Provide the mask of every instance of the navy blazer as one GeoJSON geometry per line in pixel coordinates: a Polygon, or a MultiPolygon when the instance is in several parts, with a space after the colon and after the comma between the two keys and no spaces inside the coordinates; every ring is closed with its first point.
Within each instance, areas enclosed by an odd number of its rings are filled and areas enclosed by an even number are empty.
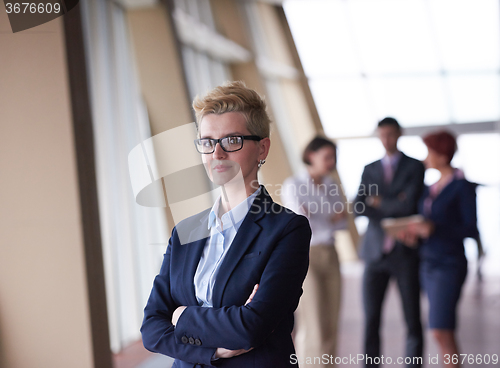
{"type": "MultiPolygon", "coordinates": [[[[384,169],[380,159],[364,167],[360,186],[355,201],[354,210],[357,216],[365,216],[369,218],[369,224],[361,242],[361,258],[368,262],[377,261],[382,257],[385,234],[381,226],[381,219],[388,218],[406,217],[417,213],[417,205],[423,189],[425,169],[421,162],[402,153],[402,155],[396,168],[392,182],[388,186],[384,182],[384,169]],[[382,196],[381,207],[375,208],[366,205],[366,197],[375,195],[382,196]]],[[[403,247],[405,252],[411,253],[410,248],[403,247]]]]}
{"type": "Polygon", "coordinates": [[[419,204],[419,212],[434,223],[435,229],[429,238],[423,241],[420,248],[421,260],[438,262],[465,261],[465,255],[463,241],[466,237],[474,238],[478,238],[476,200],[476,184],[470,182],[465,179],[455,179],[445,186],[433,201],[430,213],[424,212],[424,204],[425,200],[429,195],[429,188],[426,188],[419,204]]]}
{"type": "Polygon", "coordinates": [[[207,228],[210,208],[181,222],[173,229],[160,272],[155,278],[152,291],[144,311],[144,318],[141,330],[144,346],[149,350],[176,358],[175,367],[196,367],[211,366],[247,368],[274,368],[297,366],[290,363],[290,355],[295,353],[291,337],[293,326],[293,315],[302,293],[302,284],[307,272],[311,231],[307,218],[296,214],[272,201],[265,187],[261,186],[261,191],[254,201],[227,253],[217,277],[213,292],[213,308],[200,307],[195,296],[194,276],[209,234],[207,228]],[[228,359],[221,359],[211,362],[212,357],[218,347],[234,350],[254,348],[250,352],[228,359]],[[171,323],[172,314],[178,306],[187,306],[174,327],[171,323]],[[259,288],[251,303],[244,305],[255,284],[259,284],[259,288]]]}

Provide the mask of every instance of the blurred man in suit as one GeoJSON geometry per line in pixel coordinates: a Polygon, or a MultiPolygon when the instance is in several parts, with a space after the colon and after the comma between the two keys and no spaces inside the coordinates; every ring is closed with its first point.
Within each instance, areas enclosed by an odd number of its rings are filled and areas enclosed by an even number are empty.
{"type": "Polygon", "coordinates": [[[423,347],[423,340],[420,316],[420,304],[418,250],[407,246],[385,234],[380,221],[385,218],[393,218],[409,216],[417,213],[417,203],[423,189],[424,167],[420,161],[409,157],[397,149],[397,143],[402,131],[396,119],[388,117],[378,123],[377,133],[386,153],[384,157],[366,166],[363,173],[360,187],[355,202],[356,215],[369,217],[369,224],[361,245],[361,255],[366,264],[363,279],[363,299],[365,319],[364,346],[366,356],[365,367],[378,367],[381,355],[380,346],[380,324],[383,301],[390,278],[396,279],[401,296],[407,329],[406,356],[411,363],[406,367],[420,367],[423,347]]]}

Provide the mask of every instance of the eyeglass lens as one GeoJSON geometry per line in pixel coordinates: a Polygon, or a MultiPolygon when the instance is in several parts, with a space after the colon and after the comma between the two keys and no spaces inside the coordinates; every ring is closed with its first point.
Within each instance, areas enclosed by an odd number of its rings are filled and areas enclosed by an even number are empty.
{"type": "MultiPolygon", "coordinates": [[[[227,152],[236,151],[242,148],[243,138],[235,136],[233,137],[225,137],[220,140],[221,147],[227,152]]],[[[205,153],[210,153],[214,152],[217,140],[206,138],[204,139],[200,139],[197,141],[197,145],[200,152],[205,153]]]]}

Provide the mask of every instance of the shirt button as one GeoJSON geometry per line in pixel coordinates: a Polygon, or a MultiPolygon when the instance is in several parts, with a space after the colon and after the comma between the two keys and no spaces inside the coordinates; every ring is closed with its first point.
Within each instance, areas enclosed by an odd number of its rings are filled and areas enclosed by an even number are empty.
{"type": "Polygon", "coordinates": [[[201,340],[199,339],[195,339],[195,343],[197,346],[201,346],[202,344],[201,340]]]}
{"type": "Polygon", "coordinates": [[[181,343],[187,344],[189,340],[188,340],[187,336],[182,336],[181,341],[183,342],[181,343]]]}
{"type": "Polygon", "coordinates": [[[194,345],[195,343],[195,341],[193,337],[190,337],[189,340],[189,344],[194,345]]]}

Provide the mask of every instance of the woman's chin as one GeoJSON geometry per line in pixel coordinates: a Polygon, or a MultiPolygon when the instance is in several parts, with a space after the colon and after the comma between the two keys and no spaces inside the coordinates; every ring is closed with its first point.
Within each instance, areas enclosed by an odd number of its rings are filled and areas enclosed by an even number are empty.
{"type": "Polygon", "coordinates": [[[228,170],[226,171],[219,172],[215,171],[212,171],[212,177],[210,178],[213,183],[217,185],[225,185],[227,184],[235,178],[238,173],[238,171],[228,170]]]}

